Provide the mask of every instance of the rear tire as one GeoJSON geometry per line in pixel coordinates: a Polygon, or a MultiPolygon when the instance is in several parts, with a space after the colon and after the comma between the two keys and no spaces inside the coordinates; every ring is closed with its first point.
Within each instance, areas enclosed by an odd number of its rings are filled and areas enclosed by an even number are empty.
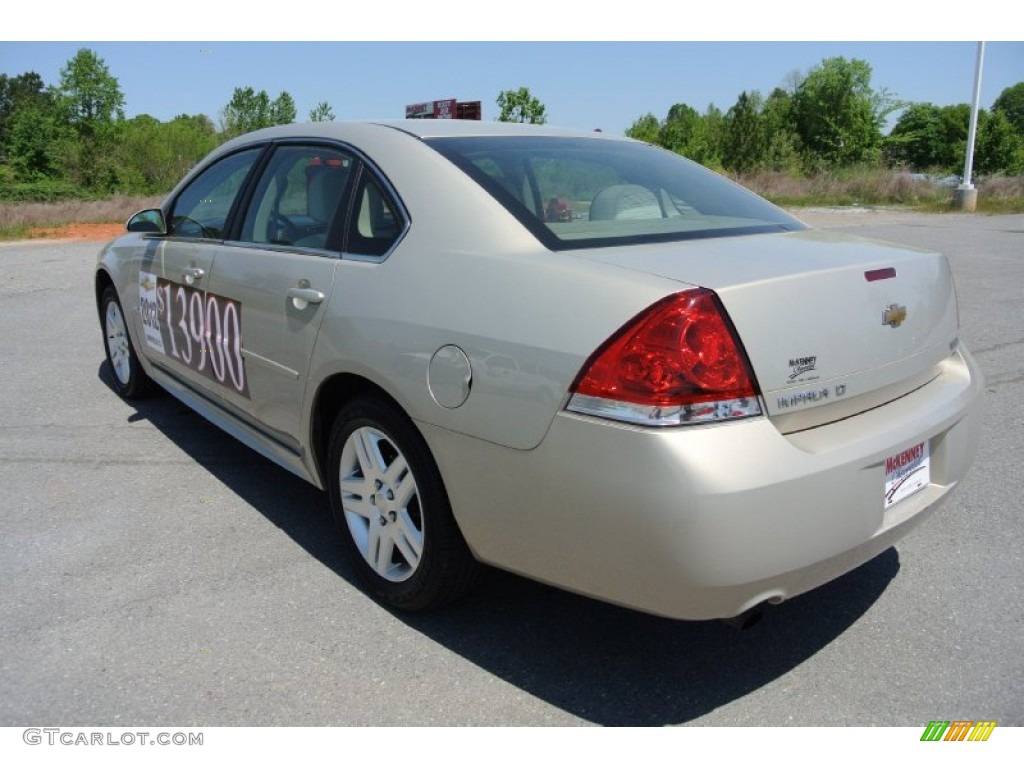
{"type": "Polygon", "coordinates": [[[391,405],[377,399],[360,399],[347,404],[336,417],[330,438],[328,487],[333,516],[346,550],[365,589],[377,600],[399,609],[413,611],[426,610],[456,599],[471,588],[480,570],[456,524],[440,473],[421,435],[407,417],[391,405]]]}
{"type": "Polygon", "coordinates": [[[106,358],[111,371],[114,389],[124,399],[134,399],[147,395],[152,389],[152,382],[141,365],[128,330],[128,323],[114,286],[107,286],[102,293],[100,301],[100,312],[106,358]]]}

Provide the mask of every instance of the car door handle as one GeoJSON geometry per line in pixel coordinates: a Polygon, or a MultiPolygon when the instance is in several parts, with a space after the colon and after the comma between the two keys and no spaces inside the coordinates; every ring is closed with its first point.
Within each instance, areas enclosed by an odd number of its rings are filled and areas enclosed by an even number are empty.
{"type": "Polygon", "coordinates": [[[188,267],[183,272],[183,277],[186,284],[191,286],[197,281],[203,278],[206,272],[202,268],[196,267],[188,267]]]}
{"type": "Polygon", "coordinates": [[[292,302],[296,309],[303,310],[310,304],[320,304],[325,298],[325,294],[315,289],[306,287],[292,287],[287,292],[287,296],[292,299],[292,302]]]}

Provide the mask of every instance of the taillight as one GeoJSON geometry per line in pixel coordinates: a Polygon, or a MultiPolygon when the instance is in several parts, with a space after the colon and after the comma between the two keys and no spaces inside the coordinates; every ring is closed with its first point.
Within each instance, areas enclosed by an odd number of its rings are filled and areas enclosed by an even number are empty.
{"type": "Polygon", "coordinates": [[[723,307],[713,291],[701,288],[678,293],[661,300],[629,322],[598,349],[585,364],[573,383],[568,407],[570,411],[651,426],[703,423],[760,415],[759,393],[752,371],[723,307]]]}

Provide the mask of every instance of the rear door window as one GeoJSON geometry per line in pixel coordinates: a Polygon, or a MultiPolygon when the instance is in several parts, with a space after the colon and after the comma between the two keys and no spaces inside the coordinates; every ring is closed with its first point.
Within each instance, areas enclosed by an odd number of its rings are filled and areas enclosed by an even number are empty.
{"type": "Polygon", "coordinates": [[[253,243],[319,249],[327,248],[332,226],[339,215],[343,215],[343,204],[353,168],[353,158],[349,154],[334,148],[315,146],[285,146],[276,148],[257,184],[241,229],[240,240],[253,243]]]}

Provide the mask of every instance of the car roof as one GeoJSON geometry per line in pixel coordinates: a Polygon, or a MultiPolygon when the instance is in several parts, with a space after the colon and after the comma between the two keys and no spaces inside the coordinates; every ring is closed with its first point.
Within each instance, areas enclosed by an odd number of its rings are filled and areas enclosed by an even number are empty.
{"type": "Polygon", "coordinates": [[[312,137],[333,138],[343,140],[352,136],[353,132],[364,135],[368,132],[400,131],[414,137],[425,139],[447,137],[488,136],[537,136],[597,138],[624,140],[622,136],[614,136],[597,131],[589,132],[551,126],[469,120],[443,119],[380,119],[376,120],[342,121],[311,123],[296,123],[263,129],[237,137],[226,144],[234,145],[259,141],[278,140],[299,137],[312,137]]]}
{"type": "Polygon", "coordinates": [[[375,124],[401,130],[421,138],[473,136],[503,136],[512,135],[572,137],[604,136],[601,132],[587,132],[553,126],[498,122],[488,122],[471,120],[433,119],[420,119],[418,120],[389,120],[373,121],[375,124]]]}

